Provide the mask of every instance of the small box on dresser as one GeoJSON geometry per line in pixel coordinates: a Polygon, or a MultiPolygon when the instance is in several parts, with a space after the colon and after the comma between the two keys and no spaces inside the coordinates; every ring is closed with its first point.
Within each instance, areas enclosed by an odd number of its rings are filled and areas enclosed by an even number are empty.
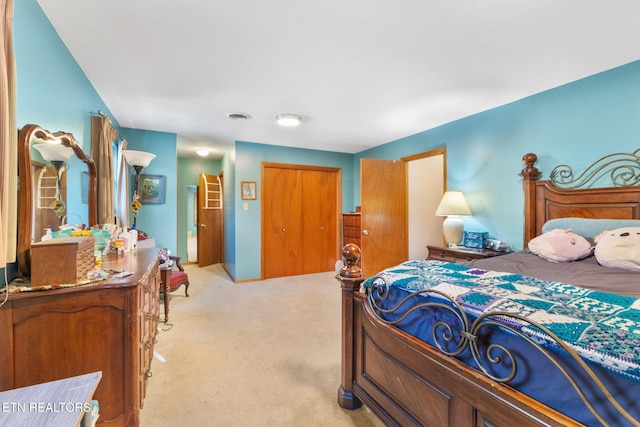
{"type": "Polygon", "coordinates": [[[464,231],[463,238],[463,246],[469,248],[481,249],[485,248],[485,242],[488,238],[488,233],[484,232],[464,231]]]}
{"type": "Polygon", "coordinates": [[[87,273],[95,267],[94,251],[95,237],[84,236],[86,237],[69,237],[55,238],[31,244],[31,286],[38,286],[54,284],[75,284],[87,277],[87,273]]]}

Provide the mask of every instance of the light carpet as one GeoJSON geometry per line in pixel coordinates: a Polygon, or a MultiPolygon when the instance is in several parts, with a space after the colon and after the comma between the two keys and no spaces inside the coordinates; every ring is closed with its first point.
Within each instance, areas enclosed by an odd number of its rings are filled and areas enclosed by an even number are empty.
{"type": "Polygon", "coordinates": [[[382,422],[366,408],[351,411],[343,409],[337,404],[337,391],[340,382],[341,322],[341,290],[333,272],[234,284],[219,264],[203,268],[193,265],[184,266],[190,278],[189,298],[184,297],[184,287],[171,294],[169,324],[160,324],[151,370],[153,375],[148,381],[147,394],[141,414],[142,427],[174,426],[383,426],[382,422]]]}

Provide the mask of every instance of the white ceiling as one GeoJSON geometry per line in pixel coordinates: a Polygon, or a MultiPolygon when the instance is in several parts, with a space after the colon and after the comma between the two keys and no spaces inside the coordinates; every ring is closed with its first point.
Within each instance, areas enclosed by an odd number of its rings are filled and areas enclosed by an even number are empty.
{"type": "Polygon", "coordinates": [[[354,153],[640,59],[640,3],[636,0],[282,0],[37,0],[121,127],[178,133],[179,155],[188,156],[198,147],[211,147],[218,158],[235,140],[354,153]],[[278,113],[298,113],[304,122],[297,128],[279,128],[274,119],[278,113]],[[234,121],[226,116],[237,111],[251,115],[250,120],[234,121]]]}

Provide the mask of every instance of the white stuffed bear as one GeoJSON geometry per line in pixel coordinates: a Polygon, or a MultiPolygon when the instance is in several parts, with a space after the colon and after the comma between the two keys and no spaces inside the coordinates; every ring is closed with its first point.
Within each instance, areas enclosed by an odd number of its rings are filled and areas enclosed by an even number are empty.
{"type": "Polygon", "coordinates": [[[528,244],[528,250],[544,259],[554,262],[565,262],[578,260],[591,255],[592,251],[591,245],[585,238],[574,233],[570,230],[558,229],[554,229],[532,239],[528,244]]]}
{"type": "Polygon", "coordinates": [[[609,231],[605,231],[596,237],[595,257],[600,264],[606,267],[640,271],[640,227],[627,227],[609,231]]]}

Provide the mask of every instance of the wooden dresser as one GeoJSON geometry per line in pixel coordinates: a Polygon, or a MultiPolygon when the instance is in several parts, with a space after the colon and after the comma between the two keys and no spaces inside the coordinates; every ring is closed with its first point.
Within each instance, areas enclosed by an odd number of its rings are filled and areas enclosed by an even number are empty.
{"type": "Polygon", "coordinates": [[[118,257],[103,258],[102,267],[117,270],[133,271],[133,275],[120,279],[111,279],[92,285],[52,290],[17,293],[12,294],[0,310],[0,391],[47,382],[98,371],[102,371],[102,379],[93,397],[99,401],[100,413],[98,424],[108,426],[137,426],[147,387],[159,317],[159,288],[160,280],[156,249],[140,249],[118,257]]]}
{"type": "Polygon", "coordinates": [[[360,247],[361,247],[361,212],[357,212],[353,213],[343,213],[343,246],[349,243],[353,243],[360,247]]]}

